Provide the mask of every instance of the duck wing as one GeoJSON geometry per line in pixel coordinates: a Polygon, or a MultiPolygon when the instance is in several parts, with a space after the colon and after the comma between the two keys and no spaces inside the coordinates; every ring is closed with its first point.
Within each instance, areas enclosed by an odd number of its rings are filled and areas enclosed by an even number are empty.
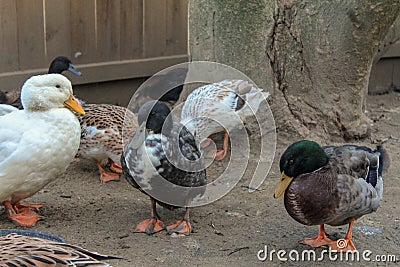
{"type": "MultiPolygon", "coordinates": [[[[8,159],[17,152],[17,150],[20,145],[25,143],[27,139],[32,139],[36,131],[32,128],[32,134],[28,135],[24,134],[26,130],[31,129],[31,125],[24,121],[26,123],[17,123],[22,121],[20,119],[20,113],[24,111],[17,111],[4,116],[0,116],[0,166],[8,159]]],[[[0,177],[1,175],[1,169],[0,171],[0,177]]]]}
{"type": "Polygon", "coordinates": [[[383,183],[382,174],[379,170],[380,159],[383,165],[383,159],[379,150],[373,150],[367,147],[351,145],[334,147],[323,147],[330,158],[330,164],[334,173],[337,175],[337,182],[336,187],[339,201],[338,206],[335,212],[335,218],[328,224],[337,225],[347,223],[350,218],[358,218],[366,214],[376,211],[379,206],[383,191],[383,183]]]}
{"type": "Polygon", "coordinates": [[[101,266],[112,266],[104,262],[101,260],[108,259],[117,259],[117,257],[102,255],[82,248],[74,245],[50,240],[30,235],[23,235],[15,233],[13,233],[0,237],[1,252],[0,259],[0,266],[28,266],[32,267],[37,266],[101,266]]]}

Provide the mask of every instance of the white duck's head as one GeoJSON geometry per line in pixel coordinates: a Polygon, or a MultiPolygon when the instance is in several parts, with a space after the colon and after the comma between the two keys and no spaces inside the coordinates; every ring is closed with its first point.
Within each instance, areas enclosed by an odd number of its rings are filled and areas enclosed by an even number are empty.
{"type": "Polygon", "coordinates": [[[21,92],[21,102],[25,110],[30,111],[45,111],[54,108],[58,108],[67,107],[81,114],[85,114],[82,106],[74,99],[71,82],[67,78],[60,74],[46,74],[42,75],[33,76],[26,81],[22,87],[21,92]]]}

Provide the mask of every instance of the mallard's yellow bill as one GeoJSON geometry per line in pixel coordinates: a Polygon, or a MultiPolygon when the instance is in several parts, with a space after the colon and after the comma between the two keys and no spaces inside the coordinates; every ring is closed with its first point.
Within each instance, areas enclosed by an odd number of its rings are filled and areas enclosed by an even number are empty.
{"type": "Polygon", "coordinates": [[[285,191],[293,179],[293,178],[288,176],[283,172],[282,171],[280,178],[280,180],[276,188],[275,189],[274,198],[279,198],[285,191]]]}
{"type": "Polygon", "coordinates": [[[79,103],[74,97],[75,96],[71,95],[70,96],[68,100],[64,102],[64,106],[65,106],[83,115],[85,114],[85,112],[83,108],[79,103]]]}

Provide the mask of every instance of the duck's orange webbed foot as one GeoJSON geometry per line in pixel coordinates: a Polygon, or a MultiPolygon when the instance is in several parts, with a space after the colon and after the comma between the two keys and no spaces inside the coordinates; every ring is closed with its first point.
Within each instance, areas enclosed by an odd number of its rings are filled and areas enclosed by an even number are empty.
{"type": "Polygon", "coordinates": [[[160,220],[156,218],[151,218],[153,219],[148,219],[143,221],[136,226],[134,230],[134,232],[139,233],[145,233],[149,235],[162,231],[165,227],[164,228],[164,223],[160,220]]]}
{"type": "Polygon", "coordinates": [[[36,210],[36,211],[45,206],[43,204],[35,203],[24,203],[18,202],[13,206],[15,210],[19,211],[27,209],[32,210],[36,210]]]}
{"type": "Polygon", "coordinates": [[[189,221],[189,214],[190,210],[189,207],[186,207],[186,211],[183,219],[176,222],[168,226],[167,227],[167,233],[171,234],[173,233],[184,234],[189,235],[192,231],[192,227],[189,221]]]}
{"type": "Polygon", "coordinates": [[[336,241],[333,241],[329,243],[329,247],[334,251],[344,252],[347,251],[353,251],[357,249],[351,239],[349,239],[343,238],[345,239],[340,239],[336,241]]]}
{"type": "Polygon", "coordinates": [[[179,220],[176,222],[168,226],[167,227],[167,233],[171,234],[173,233],[184,234],[188,235],[192,232],[192,228],[190,222],[187,221],[183,219],[184,220],[179,220]]]}
{"type": "Polygon", "coordinates": [[[318,247],[332,243],[332,240],[328,238],[327,238],[325,229],[323,224],[319,226],[319,228],[318,235],[314,237],[310,238],[304,238],[299,241],[300,243],[308,245],[312,247],[318,247]]]}
{"type": "Polygon", "coordinates": [[[332,251],[333,250],[343,252],[348,251],[352,251],[357,249],[352,241],[352,228],[355,221],[354,217],[349,220],[349,225],[347,234],[346,235],[343,239],[338,239],[340,240],[330,242],[329,245],[332,251]]]}
{"type": "Polygon", "coordinates": [[[38,221],[43,218],[35,212],[32,210],[43,206],[44,205],[39,204],[23,204],[17,203],[17,204],[13,206],[10,202],[11,201],[5,201],[4,204],[7,214],[10,219],[14,221],[21,226],[26,227],[31,227],[35,225],[37,221],[38,221]]]}
{"type": "Polygon", "coordinates": [[[157,214],[156,207],[156,200],[150,197],[151,203],[151,219],[144,220],[135,227],[134,232],[139,233],[146,233],[149,235],[156,233],[165,229],[164,223],[161,221],[159,215],[157,214]]]}
{"type": "Polygon", "coordinates": [[[108,160],[108,161],[110,165],[110,169],[116,173],[118,174],[122,174],[122,166],[114,162],[113,160],[109,159],[108,160]]]}
{"type": "Polygon", "coordinates": [[[100,174],[100,179],[102,183],[103,184],[112,181],[118,181],[120,177],[120,175],[116,173],[113,173],[105,171],[101,165],[100,162],[96,161],[96,164],[99,170],[100,174]]]}

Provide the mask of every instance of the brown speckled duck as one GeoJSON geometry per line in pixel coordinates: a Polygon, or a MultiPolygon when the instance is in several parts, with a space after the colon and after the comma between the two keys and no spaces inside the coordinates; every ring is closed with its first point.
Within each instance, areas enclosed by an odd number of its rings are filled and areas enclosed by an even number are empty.
{"type": "Polygon", "coordinates": [[[314,141],[303,140],[290,145],[282,155],[280,161],[280,168],[281,172],[280,181],[275,191],[274,197],[279,198],[283,193],[285,207],[290,216],[300,223],[307,225],[319,225],[319,231],[317,236],[312,238],[304,238],[299,242],[315,247],[327,245],[333,250],[345,251],[355,249],[352,239],[352,227],[356,219],[362,216],[376,211],[379,206],[383,191],[383,183],[382,176],[383,164],[387,162],[386,152],[380,146],[375,150],[362,146],[350,145],[322,147],[314,141]],[[336,241],[330,240],[326,235],[324,224],[335,226],[343,225],[349,223],[348,232],[344,238],[346,246],[338,245],[336,241]]]}
{"type": "Polygon", "coordinates": [[[27,230],[0,230],[0,266],[22,266],[26,267],[61,266],[95,266],[102,267],[112,266],[102,261],[109,259],[118,259],[118,257],[103,255],[85,249],[77,246],[66,243],[62,238],[54,235],[37,231],[27,230]]]}
{"type": "Polygon", "coordinates": [[[114,180],[118,180],[122,171],[120,163],[123,147],[123,131],[128,136],[133,136],[137,126],[137,116],[129,110],[123,107],[109,104],[82,104],[86,114],[77,116],[81,125],[81,141],[77,157],[95,160],[100,173],[100,181],[104,183],[114,180]],[[101,165],[108,162],[110,165],[111,172],[105,170],[101,165]],[[126,121],[123,120],[126,115],[126,121]]]}

